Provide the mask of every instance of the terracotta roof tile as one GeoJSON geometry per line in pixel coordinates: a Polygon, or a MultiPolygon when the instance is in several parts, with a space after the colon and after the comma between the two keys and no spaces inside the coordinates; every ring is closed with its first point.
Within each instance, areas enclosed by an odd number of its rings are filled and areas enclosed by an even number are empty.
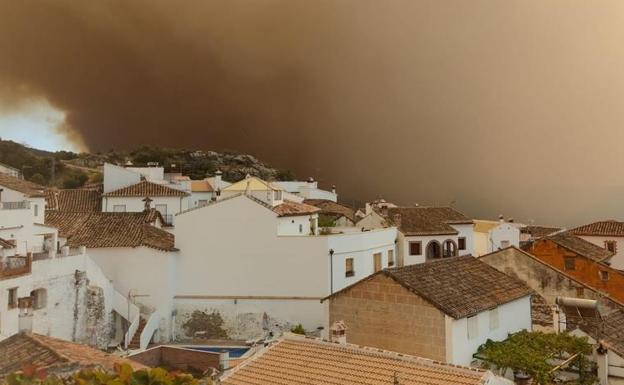
{"type": "Polygon", "coordinates": [[[284,203],[278,205],[273,207],[273,211],[281,217],[288,216],[292,216],[309,215],[317,213],[322,210],[318,208],[304,203],[293,202],[295,201],[284,200],[284,203]]]}
{"type": "Polygon", "coordinates": [[[73,247],[85,246],[89,248],[122,247],[132,247],[145,246],[165,251],[175,251],[175,239],[173,234],[151,225],[159,219],[162,224],[162,218],[155,209],[148,212],[132,213],[128,212],[124,213],[101,212],[95,213],[77,213],[54,211],[46,211],[45,218],[45,223],[59,229],[59,235],[66,238],[68,246],[73,247]]]}
{"type": "Polygon", "coordinates": [[[23,179],[20,179],[10,175],[2,173],[0,173],[0,186],[2,186],[22,193],[30,197],[45,197],[45,187],[36,184],[23,179]]]}
{"type": "Polygon", "coordinates": [[[194,180],[192,181],[191,182],[191,191],[194,192],[213,192],[214,190],[213,188],[208,181],[204,180],[194,180]]]}
{"type": "Polygon", "coordinates": [[[104,197],[159,197],[163,196],[178,197],[189,196],[187,192],[164,185],[144,180],[136,184],[129,186],[103,194],[104,197]]]}
{"type": "MultiPolygon", "coordinates": [[[[413,265],[382,270],[375,274],[385,274],[409,290],[426,300],[446,314],[456,319],[464,318],[512,301],[533,293],[532,289],[518,279],[505,274],[472,256],[464,256],[447,258],[413,265]]],[[[359,284],[357,282],[333,294],[327,298],[333,297],[359,284]]]]}
{"type": "Polygon", "coordinates": [[[492,376],[491,372],[444,364],[422,358],[352,345],[344,345],[308,338],[286,337],[247,360],[222,378],[222,385],[305,385],[309,384],[324,385],[393,385],[398,378],[401,385],[462,385],[483,384],[492,376]]]}
{"type": "Polygon", "coordinates": [[[529,234],[533,238],[540,238],[552,234],[561,230],[561,228],[555,227],[538,226],[532,225],[521,227],[520,232],[524,234],[529,234]]]}
{"type": "Polygon", "coordinates": [[[397,207],[393,208],[388,208],[386,216],[391,222],[395,222],[401,232],[406,235],[446,235],[459,234],[450,224],[472,224],[473,221],[458,211],[450,207],[397,207]]]}
{"type": "Polygon", "coordinates": [[[101,212],[102,192],[96,189],[64,189],[60,190],[46,190],[46,210],[57,210],[67,212],[101,212]]]}
{"type": "Polygon", "coordinates": [[[115,364],[127,363],[136,369],[142,369],[146,366],[130,360],[115,356],[87,346],[37,334],[19,333],[0,342],[0,378],[20,369],[25,364],[35,365],[39,369],[45,369],[48,373],[61,374],[67,374],[85,368],[101,368],[107,370],[113,370],[115,364]]]}
{"type": "Polygon", "coordinates": [[[564,232],[549,236],[545,238],[551,240],[557,244],[574,252],[580,255],[598,262],[602,262],[612,257],[614,253],[607,250],[568,232],[564,232]]]}
{"type": "Polygon", "coordinates": [[[595,236],[609,236],[624,237],[624,222],[617,221],[613,220],[608,220],[606,221],[600,221],[577,227],[573,229],[569,230],[569,232],[576,235],[595,236]]]}
{"type": "Polygon", "coordinates": [[[314,206],[320,209],[320,213],[326,215],[332,216],[339,217],[343,216],[352,221],[355,222],[355,210],[351,208],[346,206],[330,200],[320,199],[306,199],[303,203],[314,206]]]}
{"type": "Polygon", "coordinates": [[[0,239],[0,248],[7,249],[11,249],[15,248],[15,245],[13,243],[1,238],[0,239]]]}

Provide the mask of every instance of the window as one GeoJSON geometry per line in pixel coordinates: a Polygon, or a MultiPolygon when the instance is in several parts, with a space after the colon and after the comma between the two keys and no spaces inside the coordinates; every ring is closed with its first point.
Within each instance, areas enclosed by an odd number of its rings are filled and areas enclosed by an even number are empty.
{"type": "Polygon", "coordinates": [[[500,243],[500,248],[502,249],[506,248],[510,246],[510,241],[508,240],[502,240],[500,243]]]}
{"type": "Polygon", "coordinates": [[[489,326],[490,330],[494,330],[498,329],[499,325],[499,318],[498,307],[495,308],[490,310],[489,315],[489,326]]]}
{"type": "Polygon", "coordinates": [[[275,190],[274,193],[274,200],[282,200],[282,191],[280,190],[275,190]]]}
{"type": "Polygon", "coordinates": [[[38,216],[38,205],[36,204],[34,204],[34,216],[38,216]]]}
{"type": "Polygon", "coordinates": [[[478,337],[478,317],[476,314],[475,316],[469,317],[467,319],[467,338],[470,339],[474,339],[478,337]]]}
{"type": "Polygon", "coordinates": [[[299,224],[299,233],[303,233],[303,225],[301,224],[299,224]]]}
{"type": "Polygon", "coordinates": [[[33,300],[33,308],[36,309],[41,309],[46,307],[47,305],[47,290],[42,288],[41,289],[33,290],[30,294],[33,300]]]}
{"type": "Polygon", "coordinates": [[[354,259],[352,258],[346,258],[345,263],[345,277],[350,277],[354,276],[354,259]]]}
{"type": "Polygon", "coordinates": [[[410,255],[421,255],[422,253],[422,243],[419,241],[415,242],[409,242],[409,251],[410,255]]]}
{"type": "Polygon", "coordinates": [[[8,290],[8,307],[9,309],[13,309],[17,307],[18,303],[17,292],[18,288],[11,288],[9,289],[8,290]]]}
{"type": "Polygon", "coordinates": [[[609,251],[615,253],[616,253],[617,249],[617,241],[607,240],[605,242],[604,240],[605,248],[609,251]]]}
{"type": "Polygon", "coordinates": [[[198,200],[198,206],[204,206],[208,204],[208,200],[198,200]]]}
{"type": "Polygon", "coordinates": [[[609,279],[609,273],[610,272],[601,270],[600,273],[600,277],[602,281],[608,281],[609,279]]]}
{"type": "Polygon", "coordinates": [[[114,205],[113,208],[113,212],[126,212],[126,205],[114,205]]]}
{"type": "Polygon", "coordinates": [[[464,237],[459,237],[458,240],[458,249],[461,250],[466,250],[466,238],[464,237]]]}
{"type": "Polygon", "coordinates": [[[394,250],[388,250],[388,267],[390,267],[394,266],[395,263],[394,258],[394,250]]]}
{"type": "Polygon", "coordinates": [[[444,249],[443,253],[444,257],[449,257],[456,256],[457,254],[457,245],[451,240],[446,240],[444,243],[444,249]]]}
{"type": "Polygon", "coordinates": [[[576,293],[577,297],[583,297],[584,295],[584,288],[582,287],[576,287],[576,293]]]}
{"type": "Polygon", "coordinates": [[[373,253],[374,265],[374,272],[377,272],[381,270],[382,266],[381,259],[382,261],[382,254],[380,253],[375,253],[374,255],[373,253]]]}
{"type": "Polygon", "coordinates": [[[575,258],[573,257],[565,257],[564,260],[564,269],[567,270],[575,270],[575,258]]]}

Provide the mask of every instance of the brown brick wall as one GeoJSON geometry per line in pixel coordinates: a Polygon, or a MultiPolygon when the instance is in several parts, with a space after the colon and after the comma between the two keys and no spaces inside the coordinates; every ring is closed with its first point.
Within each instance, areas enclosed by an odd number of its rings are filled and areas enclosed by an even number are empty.
{"type": "Polygon", "coordinates": [[[445,336],[445,318],[443,313],[433,306],[383,274],[379,274],[374,277],[362,282],[350,289],[338,294],[329,300],[330,324],[336,321],[343,320],[347,327],[347,342],[355,344],[370,346],[428,358],[442,361],[446,361],[445,336]]]}
{"type": "Polygon", "coordinates": [[[160,346],[129,357],[129,358],[135,361],[151,367],[164,367],[170,369],[176,369],[184,371],[194,370],[202,372],[210,368],[219,369],[219,353],[204,352],[165,346],[160,346]]]}

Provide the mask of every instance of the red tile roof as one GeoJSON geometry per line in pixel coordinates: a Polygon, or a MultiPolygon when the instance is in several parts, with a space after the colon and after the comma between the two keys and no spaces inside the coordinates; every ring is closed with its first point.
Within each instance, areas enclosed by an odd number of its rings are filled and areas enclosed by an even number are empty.
{"type": "Polygon", "coordinates": [[[45,197],[45,187],[36,184],[23,179],[17,178],[8,174],[0,173],[0,187],[4,187],[12,190],[20,192],[30,197],[45,197]]]}
{"type": "MultiPolygon", "coordinates": [[[[385,269],[368,277],[372,277],[378,274],[384,274],[455,319],[460,319],[532,294],[532,289],[518,279],[505,274],[485,263],[469,255],[441,259],[423,263],[401,267],[385,269]]],[[[333,294],[326,298],[332,298],[358,285],[359,281],[333,294]]]]}
{"type": "Polygon", "coordinates": [[[0,342],[0,379],[13,372],[20,370],[24,364],[34,365],[39,369],[43,369],[50,374],[67,375],[84,368],[99,368],[110,371],[114,369],[115,364],[129,364],[135,369],[147,368],[136,362],[109,354],[87,346],[37,334],[19,333],[0,342]]]}
{"type": "Polygon", "coordinates": [[[239,365],[221,379],[222,385],[293,385],[297,384],[334,385],[391,385],[399,383],[403,385],[471,385],[484,384],[493,376],[492,372],[445,364],[417,357],[376,349],[346,344],[342,345],[310,338],[287,336],[239,365]]]}
{"type": "Polygon", "coordinates": [[[607,220],[605,221],[600,221],[577,227],[573,229],[569,230],[569,232],[576,235],[587,236],[607,236],[624,237],[624,222],[617,221],[613,220],[607,220]]]}
{"type": "Polygon", "coordinates": [[[404,235],[453,235],[459,232],[449,225],[472,224],[473,221],[458,211],[450,207],[396,207],[387,209],[387,219],[395,224],[404,235]]]}
{"type": "Polygon", "coordinates": [[[346,206],[330,200],[320,199],[306,199],[303,203],[314,206],[320,209],[320,213],[326,215],[336,217],[344,217],[354,222],[356,221],[355,214],[355,210],[351,208],[346,206]]]}
{"type": "Polygon", "coordinates": [[[284,200],[284,203],[278,205],[273,207],[273,211],[281,217],[288,216],[292,216],[311,215],[317,213],[322,210],[318,208],[304,203],[293,202],[295,201],[284,200]]]}
{"type": "Polygon", "coordinates": [[[565,232],[545,237],[544,239],[548,239],[563,247],[576,253],[581,256],[588,258],[597,262],[602,262],[607,260],[615,254],[607,250],[568,232],[565,232]]]}
{"type": "Polygon", "coordinates": [[[168,186],[148,181],[141,181],[139,183],[116,190],[103,194],[104,197],[177,197],[189,196],[188,193],[168,186]]]}
{"type": "Polygon", "coordinates": [[[15,248],[15,245],[13,243],[1,238],[0,239],[0,247],[4,249],[11,249],[15,248]]]}
{"type": "Polygon", "coordinates": [[[164,251],[176,251],[174,235],[152,225],[158,220],[162,221],[162,217],[155,209],[148,212],[132,213],[113,213],[109,212],[89,213],[77,213],[54,211],[46,211],[44,224],[59,228],[59,236],[67,238],[67,245],[71,247],[85,246],[89,248],[122,247],[132,247],[145,246],[164,251]]]}
{"type": "Polygon", "coordinates": [[[96,189],[64,189],[60,190],[46,190],[46,210],[57,210],[67,212],[101,212],[102,195],[101,191],[96,189]]]}

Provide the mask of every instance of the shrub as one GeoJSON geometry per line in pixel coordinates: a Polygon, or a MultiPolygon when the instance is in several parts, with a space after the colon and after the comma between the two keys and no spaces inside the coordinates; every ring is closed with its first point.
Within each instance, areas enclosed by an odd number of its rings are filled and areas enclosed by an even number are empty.
{"type": "Polygon", "coordinates": [[[304,335],[307,333],[302,325],[303,324],[299,324],[291,328],[291,332],[297,334],[304,335]]]}

